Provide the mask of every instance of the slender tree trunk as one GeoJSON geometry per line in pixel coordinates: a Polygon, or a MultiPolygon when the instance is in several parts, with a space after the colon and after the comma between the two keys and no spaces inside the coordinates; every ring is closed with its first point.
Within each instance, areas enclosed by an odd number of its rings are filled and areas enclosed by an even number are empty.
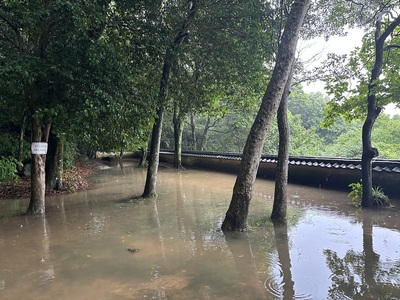
{"type": "Polygon", "coordinates": [[[20,134],[19,138],[18,155],[18,159],[21,163],[23,159],[23,153],[24,141],[25,133],[26,119],[27,117],[25,113],[24,114],[22,118],[20,134]]]}
{"type": "Polygon", "coordinates": [[[148,167],[147,158],[148,147],[147,145],[141,148],[141,156],[140,158],[139,167],[143,168],[148,167]]]}
{"type": "Polygon", "coordinates": [[[179,110],[179,109],[175,103],[173,120],[174,130],[174,166],[175,168],[182,169],[182,160],[181,156],[182,152],[182,139],[184,123],[184,118],[179,110]]]}
{"type": "Polygon", "coordinates": [[[222,225],[222,230],[227,231],[242,231],[246,229],[248,212],[250,201],[252,197],[254,184],[260,160],[263,145],[270,126],[277,111],[280,102],[294,62],[297,43],[299,36],[299,32],[310,4],[311,0],[297,0],[293,2],[289,16],[278,49],[276,62],[272,76],[262,100],[261,106],[252,127],[245,146],[239,172],[234,187],[231,202],[222,225]]]}
{"type": "Polygon", "coordinates": [[[378,150],[372,147],[371,135],[373,126],[381,111],[381,107],[377,107],[377,101],[375,89],[377,86],[377,81],[381,74],[383,63],[383,59],[385,48],[384,44],[386,40],[393,32],[400,23],[400,15],[391,23],[386,28],[382,34],[382,20],[384,12],[379,13],[377,16],[375,26],[375,59],[368,88],[367,107],[367,116],[363,125],[362,132],[362,147],[363,145],[362,158],[362,207],[371,207],[373,203],[372,194],[372,159],[376,156],[378,156],[378,150]]]}
{"type": "Polygon", "coordinates": [[[191,150],[197,151],[197,142],[196,127],[196,123],[195,123],[193,111],[190,114],[190,118],[191,136],[191,143],[192,145],[191,150]]]}
{"type": "Polygon", "coordinates": [[[176,58],[177,50],[188,34],[188,29],[193,22],[198,9],[197,1],[192,1],[192,4],[187,16],[178,34],[174,40],[170,48],[166,52],[163,68],[158,99],[157,119],[153,126],[152,135],[150,146],[150,153],[149,162],[144,192],[142,196],[143,198],[147,198],[156,196],[156,184],[159,162],[159,153],[161,140],[162,126],[164,107],[167,97],[171,70],[171,66],[176,58]]]}
{"type": "Polygon", "coordinates": [[[56,136],[50,132],[48,144],[48,151],[46,159],[46,166],[45,170],[46,174],[46,191],[53,190],[61,190],[63,187],[63,167],[64,145],[64,139],[56,136]]]}
{"type": "MultiPolygon", "coordinates": [[[[373,126],[379,114],[380,110],[376,108],[369,111],[366,119],[363,125],[362,132],[362,143],[363,147],[362,156],[362,207],[371,207],[373,202],[372,195],[373,180],[372,179],[372,159],[376,156],[378,156],[378,150],[372,146],[371,135],[373,126]]],[[[376,100],[371,101],[371,105],[375,106],[376,100]]],[[[376,98],[374,96],[367,98],[376,98]]]]}
{"type": "Polygon", "coordinates": [[[219,119],[218,118],[214,120],[215,121],[211,123],[211,119],[209,116],[207,119],[206,125],[205,125],[201,136],[199,140],[200,140],[198,147],[199,151],[204,151],[204,147],[205,148],[207,143],[208,137],[209,132],[212,127],[216,126],[217,123],[219,119]]]}
{"type": "Polygon", "coordinates": [[[144,192],[142,196],[144,198],[149,198],[157,196],[156,187],[157,178],[159,162],[159,156],[161,139],[163,116],[163,112],[164,108],[162,105],[157,112],[157,118],[155,123],[153,127],[152,135],[150,145],[150,150],[148,167],[146,180],[144,192]]]}
{"type": "Polygon", "coordinates": [[[287,208],[287,192],[288,170],[288,166],[290,143],[290,128],[289,128],[287,112],[288,108],[288,100],[290,93],[291,81],[293,74],[293,67],[292,69],[287,82],[285,88],[278,111],[278,120],[279,140],[278,161],[275,182],[274,200],[273,209],[271,216],[272,219],[278,222],[286,222],[287,208]]]}

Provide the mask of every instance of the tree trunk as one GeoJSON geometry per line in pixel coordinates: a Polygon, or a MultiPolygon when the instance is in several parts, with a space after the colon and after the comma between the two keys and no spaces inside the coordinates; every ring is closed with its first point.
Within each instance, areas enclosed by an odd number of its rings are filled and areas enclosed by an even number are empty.
{"type": "Polygon", "coordinates": [[[25,131],[26,121],[26,117],[27,117],[25,113],[24,113],[22,118],[20,134],[19,139],[18,155],[18,159],[21,163],[23,159],[23,153],[24,141],[25,131]]]}
{"type": "MultiPolygon", "coordinates": [[[[378,156],[378,150],[372,147],[371,137],[373,125],[378,116],[381,110],[376,108],[372,110],[368,109],[368,114],[362,128],[362,143],[363,147],[362,156],[362,204],[361,202],[362,207],[371,207],[373,203],[372,194],[373,183],[372,180],[372,159],[376,156],[378,156]]],[[[372,106],[376,106],[376,100],[372,100],[371,103],[372,106]]],[[[367,98],[376,98],[374,96],[367,98]]]]}
{"type": "Polygon", "coordinates": [[[143,168],[148,167],[147,159],[147,155],[148,147],[147,145],[141,148],[141,155],[139,164],[138,168],[139,167],[143,168]]]}
{"type": "Polygon", "coordinates": [[[196,125],[195,123],[193,111],[190,113],[190,117],[191,137],[191,141],[192,145],[191,150],[197,151],[197,140],[196,129],[196,125]]]}
{"type": "Polygon", "coordinates": [[[279,103],[281,99],[293,65],[295,57],[295,53],[300,30],[310,4],[311,0],[298,0],[293,2],[289,16],[278,49],[276,62],[272,76],[262,100],[262,104],[254,122],[246,142],[238,175],[234,187],[231,202],[222,225],[222,230],[227,231],[242,231],[246,229],[247,225],[247,218],[249,206],[252,196],[254,184],[260,160],[263,145],[269,128],[278,109],[279,103]]]}
{"type": "MultiPolygon", "coordinates": [[[[45,167],[46,155],[32,154],[31,163],[31,194],[30,201],[27,213],[32,215],[41,214],[45,214],[45,167]]],[[[32,120],[32,142],[47,142],[50,128],[49,124],[42,130],[40,117],[36,115],[33,115],[32,120]]]]}
{"type": "Polygon", "coordinates": [[[144,198],[149,198],[157,196],[156,187],[157,178],[159,162],[159,157],[161,137],[162,130],[163,114],[164,108],[162,105],[157,112],[157,118],[153,128],[150,145],[150,152],[148,166],[147,174],[144,192],[142,196],[144,198]]]}
{"type": "Polygon", "coordinates": [[[211,119],[209,116],[207,119],[206,125],[205,125],[201,136],[199,140],[200,140],[198,147],[199,151],[204,151],[204,149],[206,146],[208,138],[209,129],[215,126],[218,120],[217,118],[211,125],[211,119]]]}
{"type": "Polygon", "coordinates": [[[278,155],[278,161],[275,182],[274,200],[273,209],[271,216],[272,219],[278,222],[286,223],[287,207],[287,192],[288,170],[288,166],[290,143],[290,128],[289,128],[287,112],[288,108],[288,100],[290,93],[291,81],[293,74],[293,68],[292,68],[279,106],[278,113],[279,146],[278,155]]]}
{"type": "Polygon", "coordinates": [[[45,170],[46,174],[46,191],[53,190],[61,190],[63,187],[63,167],[64,145],[64,140],[58,137],[51,133],[50,133],[49,137],[48,146],[48,151],[46,159],[46,166],[45,170]]]}
{"type": "Polygon", "coordinates": [[[144,192],[142,196],[143,198],[147,198],[156,196],[156,184],[159,162],[159,154],[161,138],[164,107],[167,97],[171,70],[171,66],[175,59],[177,54],[177,50],[188,34],[188,29],[193,22],[198,9],[197,5],[197,1],[192,1],[191,8],[188,13],[187,18],[184,22],[178,34],[174,40],[171,47],[166,51],[160,85],[158,100],[157,118],[155,124],[153,125],[152,136],[150,146],[150,153],[149,162],[144,192]]]}
{"type": "Polygon", "coordinates": [[[184,123],[184,118],[180,112],[178,107],[177,106],[175,103],[173,120],[174,130],[174,167],[178,169],[182,169],[182,160],[181,156],[182,152],[182,139],[184,123]]]}
{"type": "MultiPolygon", "coordinates": [[[[45,211],[45,169],[46,155],[31,154],[31,196],[27,214],[40,214],[44,215],[45,211]]],[[[38,99],[44,94],[42,85],[43,78],[39,77],[35,78],[33,85],[25,87],[27,104],[30,110],[30,115],[32,119],[32,133],[31,142],[47,142],[51,126],[49,122],[42,129],[43,121],[43,117],[38,116],[38,99]]],[[[46,56],[46,52],[50,39],[50,22],[42,24],[39,29],[40,31],[36,52],[37,51],[35,58],[43,63],[46,56]]],[[[45,0],[43,5],[47,9],[50,5],[52,1],[45,0]]]]}
{"type": "Polygon", "coordinates": [[[371,136],[373,126],[381,111],[381,107],[377,106],[376,92],[377,82],[381,74],[385,49],[384,44],[386,40],[400,23],[400,15],[381,33],[384,12],[380,12],[376,17],[375,32],[375,59],[368,87],[367,108],[367,116],[363,125],[362,132],[362,204],[361,202],[362,207],[370,207],[373,205],[372,192],[373,183],[372,182],[372,159],[376,156],[378,156],[378,150],[372,147],[371,136]]]}

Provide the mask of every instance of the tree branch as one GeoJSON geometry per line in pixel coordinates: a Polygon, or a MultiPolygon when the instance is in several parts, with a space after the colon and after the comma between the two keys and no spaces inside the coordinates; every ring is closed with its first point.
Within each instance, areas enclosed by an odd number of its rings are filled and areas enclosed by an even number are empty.
{"type": "Polygon", "coordinates": [[[384,51],[392,49],[400,49],[400,45],[396,45],[397,44],[393,45],[388,45],[384,46],[384,51]]]}
{"type": "MultiPolygon", "coordinates": [[[[400,16],[399,16],[394,20],[390,23],[390,24],[384,31],[376,40],[378,42],[382,42],[382,43],[386,40],[389,35],[391,35],[394,30],[400,23],[400,16]]],[[[380,19],[381,19],[383,15],[383,11],[380,15],[380,19]]],[[[377,24],[376,28],[378,32],[378,25],[380,24],[377,24]]],[[[376,22],[380,22],[379,18],[376,22]]],[[[380,29],[381,29],[380,25],[379,28],[380,29]]],[[[378,33],[377,31],[376,33],[378,33]]]]}

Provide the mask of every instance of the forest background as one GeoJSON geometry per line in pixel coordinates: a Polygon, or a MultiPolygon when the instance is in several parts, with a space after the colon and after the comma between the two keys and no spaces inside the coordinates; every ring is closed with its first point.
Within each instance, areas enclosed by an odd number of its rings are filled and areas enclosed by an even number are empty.
{"type": "MultiPolygon", "coordinates": [[[[71,167],[77,153],[92,156],[95,150],[124,152],[146,149],[152,126],[157,117],[155,112],[159,90],[160,72],[168,48],[190,7],[188,1],[168,1],[163,4],[159,1],[83,1],[76,3],[65,1],[1,1],[0,6],[0,113],[0,154],[3,160],[29,161],[31,157],[29,144],[32,133],[32,117],[37,119],[43,129],[50,123],[49,145],[60,143],[65,167],[71,167]]],[[[161,142],[161,148],[176,149],[176,133],[180,131],[182,138],[180,148],[184,150],[242,152],[250,128],[272,69],[278,39],[285,21],[283,12],[291,3],[252,1],[204,1],[199,4],[201,9],[172,61],[172,76],[169,85],[161,142]]],[[[313,70],[307,69],[300,50],[289,101],[289,120],[291,132],[290,154],[310,156],[361,157],[362,150],[361,135],[363,115],[335,115],[331,104],[335,95],[330,88],[335,73],[325,73],[318,78],[318,71],[327,62],[323,62],[313,70]],[[328,86],[327,92],[305,92],[302,86],[316,80],[325,80],[328,86]]],[[[373,128],[373,145],[379,149],[379,158],[400,159],[400,116],[381,114],[373,128]]],[[[320,12],[316,11],[308,20],[302,35],[305,39],[321,35],[325,41],[331,36],[345,34],[344,30],[332,31],[345,23],[330,25],[319,15],[318,23],[310,24],[320,12]]],[[[336,68],[343,68],[344,62],[362,56],[368,46],[369,29],[364,27],[362,45],[345,58],[336,58],[336,68]]],[[[267,154],[276,154],[278,145],[278,128],[274,125],[270,131],[263,150],[267,154]]],[[[387,64],[396,70],[397,59],[387,64]]]]}

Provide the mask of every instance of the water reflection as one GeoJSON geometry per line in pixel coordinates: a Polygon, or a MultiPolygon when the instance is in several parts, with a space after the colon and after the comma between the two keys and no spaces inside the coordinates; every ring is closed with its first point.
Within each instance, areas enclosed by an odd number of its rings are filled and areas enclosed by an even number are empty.
{"type": "Polygon", "coordinates": [[[256,266],[255,259],[247,234],[232,232],[234,233],[225,233],[226,241],[232,254],[239,282],[241,282],[242,289],[242,293],[246,295],[251,295],[249,299],[266,299],[267,294],[260,280],[256,266]]]}
{"type": "Polygon", "coordinates": [[[289,242],[286,224],[274,224],[274,232],[275,236],[276,244],[279,260],[279,265],[281,269],[281,281],[274,285],[266,282],[265,287],[270,289],[272,293],[285,299],[292,299],[295,297],[294,284],[291,272],[291,262],[289,248],[289,242]]]}
{"type": "Polygon", "coordinates": [[[38,277],[40,277],[41,284],[47,284],[55,278],[54,269],[50,256],[50,232],[48,226],[47,220],[45,217],[41,216],[42,217],[39,217],[42,223],[43,229],[43,237],[42,241],[43,245],[43,249],[40,261],[43,267],[41,271],[42,274],[38,277]]]}
{"type": "Polygon", "coordinates": [[[145,170],[125,165],[123,171],[118,167],[109,169],[93,178],[95,189],[72,195],[47,198],[46,218],[21,217],[17,212],[26,205],[26,200],[9,200],[0,202],[0,299],[7,299],[55,299],[292,299],[355,299],[368,298],[393,299],[400,298],[400,236],[398,220],[400,211],[396,207],[381,211],[359,211],[352,207],[345,193],[308,188],[294,185],[289,186],[290,204],[288,212],[290,219],[288,225],[274,225],[269,222],[258,222],[268,217],[272,207],[273,183],[265,180],[257,181],[249,217],[252,229],[244,234],[224,234],[219,227],[228,207],[235,176],[204,171],[184,170],[179,172],[166,168],[160,168],[158,188],[159,198],[137,201],[122,201],[140,195],[143,191],[145,170]]]}
{"type": "MultiPolygon", "coordinates": [[[[326,248],[323,253],[326,257],[327,263],[332,273],[332,284],[329,290],[329,295],[332,299],[347,298],[363,299],[367,298],[376,299],[384,297],[384,299],[398,299],[400,296],[399,286],[400,280],[400,259],[393,257],[385,257],[383,261],[374,249],[373,236],[373,220],[371,214],[362,214],[362,225],[363,251],[348,250],[342,259],[335,251],[326,248]]],[[[398,233],[394,233],[389,238],[395,241],[400,237],[398,233]]]]}

